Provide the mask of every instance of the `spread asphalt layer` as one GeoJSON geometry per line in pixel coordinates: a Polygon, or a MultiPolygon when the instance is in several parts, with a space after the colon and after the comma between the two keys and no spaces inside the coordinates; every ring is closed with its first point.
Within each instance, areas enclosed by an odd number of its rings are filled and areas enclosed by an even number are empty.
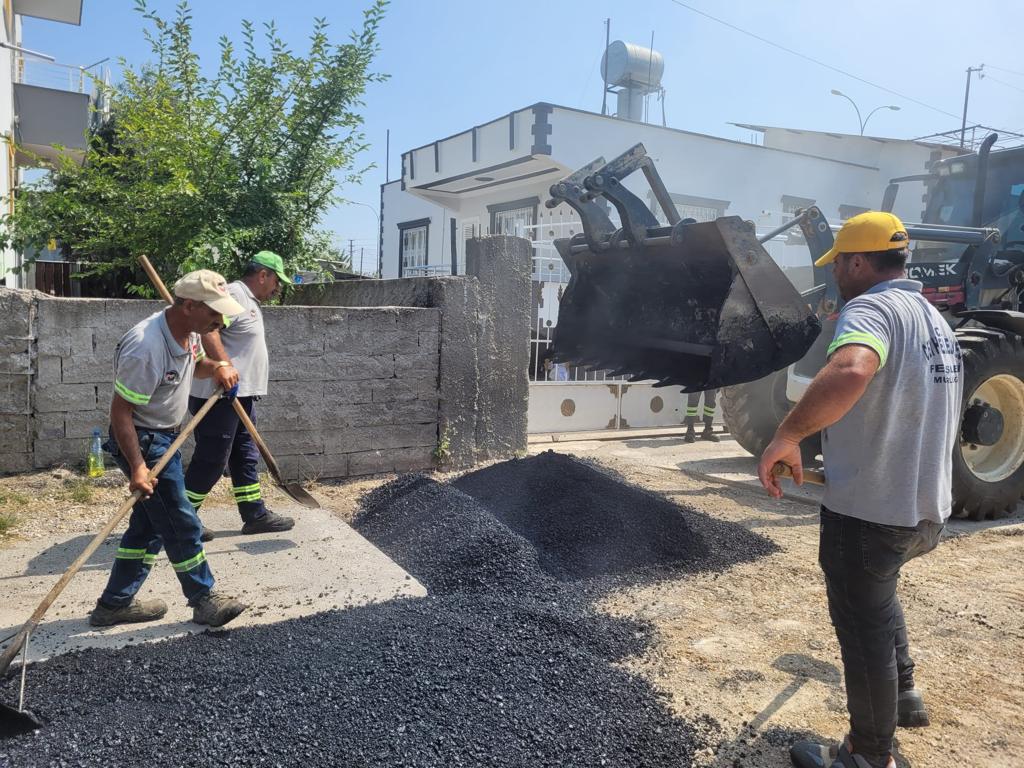
{"type": "MultiPolygon", "coordinates": [[[[721,568],[773,552],[770,542],[739,527],[721,524],[619,481],[583,463],[553,453],[493,466],[444,485],[422,476],[403,477],[367,495],[354,527],[427,586],[431,596],[388,601],[269,625],[181,638],[153,645],[69,654],[32,667],[29,676],[29,703],[48,724],[36,734],[0,742],[0,765],[23,766],[177,765],[438,766],[688,766],[701,741],[696,727],[673,716],[664,696],[614,662],[643,652],[654,639],[647,625],[598,613],[591,608],[595,588],[602,592],[609,584],[721,568]]],[[[11,676],[0,685],[3,701],[14,701],[17,679],[11,676]]]]}

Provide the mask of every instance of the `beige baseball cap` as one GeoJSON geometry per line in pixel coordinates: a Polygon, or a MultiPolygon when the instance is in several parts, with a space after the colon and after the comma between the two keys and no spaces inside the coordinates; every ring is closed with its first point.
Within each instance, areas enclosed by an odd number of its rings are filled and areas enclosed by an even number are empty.
{"type": "Polygon", "coordinates": [[[242,313],[244,309],[227,293],[227,284],[225,278],[212,270],[201,269],[186,274],[175,283],[173,292],[176,297],[199,301],[225,316],[232,317],[242,313]]]}

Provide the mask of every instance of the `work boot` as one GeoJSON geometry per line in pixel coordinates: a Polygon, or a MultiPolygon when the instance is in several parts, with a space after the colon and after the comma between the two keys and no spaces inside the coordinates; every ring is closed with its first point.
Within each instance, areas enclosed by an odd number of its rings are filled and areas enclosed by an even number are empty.
{"type": "Polygon", "coordinates": [[[687,430],[684,437],[684,441],[687,443],[694,443],[696,440],[696,434],[694,426],[692,424],[687,426],[687,430]]]}
{"type": "Polygon", "coordinates": [[[200,537],[201,542],[207,542],[211,541],[215,538],[215,534],[209,529],[204,527],[200,537]]]}
{"type": "MultiPolygon", "coordinates": [[[[848,735],[839,747],[832,747],[813,742],[798,742],[790,747],[790,756],[792,764],[798,768],[876,768],[861,755],[853,753],[848,735]]],[[[895,760],[890,756],[884,768],[896,768],[895,760]]]]}
{"type": "Polygon", "coordinates": [[[929,726],[930,722],[921,691],[915,688],[898,694],[898,726],[905,728],[916,728],[929,726]]]}
{"type": "Polygon", "coordinates": [[[714,434],[712,425],[706,425],[700,437],[701,441],[719,442],[719,437],[714,434]]]}
{"type": "Polygon", "coordinates": [[[249,521],[244,524],[242,528],[242,533],[247,535],[252,534],[287,531],[294,527],[294,519],[290,517],[279,515],[268,509],[264,515],[249,521]]]}
{"type": "Polygon", "coordinates": [[[249,606],[236,599],[211,590],[193,606],[193,623],[208,625],[212,627],[220,627],[231,621],[243,612],[249,606]]]}
{"type": "Polygon", "coordinates": [[[166,614],[168,607],[164,601],[158,599],[148,600],[140,600],[134,597],[129,604],[122,606],[108,606],[98,601],[89,618],[89,624],[93,626],[110,626],[127,623],[137,623],[158,620],[166,614]]]}

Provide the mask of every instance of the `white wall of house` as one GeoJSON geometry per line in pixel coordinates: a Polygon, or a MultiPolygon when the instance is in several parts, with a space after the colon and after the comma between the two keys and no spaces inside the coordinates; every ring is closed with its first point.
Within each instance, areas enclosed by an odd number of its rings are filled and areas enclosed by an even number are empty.
{"type": "MultiPolygon", "coordinates": [[[[11,212],[13,203],[13,190],[17,175],[10,150],[14,124],[13,87],[14,75],[13,68],[14,52],[0,47],[0,132],[3,136],[3,155],[0,161],[0,210],[5,214],[11,212]]],[[[0,25],[0,39],[4,44],[17,45],[20,37],[20,17],[10,14],[10,4],[4,3],[1,12],[3,16],[0,25]]],[[[0,248],[0,284],[14,285],[14,276],[9,274],[10,270],[17,265],[16,251],[8,248],[0,248]]]]}
{"type": "MultiPolygon", "coordinates": [[[[536,199],[536,239],[546,240],[580,231],[577,217],[564,206],[549,212],[544,206],[552,182],[601,155],[609,159],[642,141],[684,216],[736,215],[753,222],[763,234],[789,218],[793,209],[814,202],[835,225],[862,209],[877,208],[890,178],[924,173],[941,152],[935,146],[915,142],[782,129],[764,128],[764,145],[744,143],[696,133],[643,124],[555,106],[543,117],[551,131],[535,137],[535,105],[403,154],[404,192],[397,183],[385,187],[383,263],[384,276],[398,276],[398,223],[430,217],[429,260],[440,269],[451,263],[451,218],[456,218],[456,249],[463,263],[463,239],[473,233],[493,233],[494,216],[490,207],[536,199]],[[536,144],[547,144],[551,152],[535,153],[536,144]],[[435,226],[435,219],[444,219],[444,226],[435,226]]],[[[918,182],[901,186],[895,213],[909,220],[919,219],[925,186],[918,182]]],[[[809,254],[803,245],[786,245],[781,238],[766,247],[783,268],[808,267],[809,254]]],[[[625,184],[654,207],[649,188],[641,172],[633,174],[625,184]]]]}

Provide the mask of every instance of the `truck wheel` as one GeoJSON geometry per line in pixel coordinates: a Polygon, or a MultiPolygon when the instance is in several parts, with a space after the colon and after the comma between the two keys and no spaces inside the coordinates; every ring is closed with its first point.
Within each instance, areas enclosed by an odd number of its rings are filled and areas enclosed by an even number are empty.
{"type": "Polygon", "coordinates": [[[956,334],[963,353],[964,398],[960,440],[953,457],[953,515],[976,520],[1003,518],[1011,512],[1024,492],[1024,341],[1017,335],[985,329],[966,328],[956,334]],[[998,412],[995,422],[1002,422],[992,430],[991,409],[998,412]]]}
{"type": "MultiPolygon", "coordinates": [[[[756,457],[760,456],[771,440],[776,430],[792,406],[786,396],[787,368],[756,381],[724,388],[720,399],[724,421],[729,431],[741,447],[756,457]]],[[[821,454],[821,439],[819,433],[801,442],[802,459],[805,466],[812,466],[818,463],[817,457],[821,454]]]]}

